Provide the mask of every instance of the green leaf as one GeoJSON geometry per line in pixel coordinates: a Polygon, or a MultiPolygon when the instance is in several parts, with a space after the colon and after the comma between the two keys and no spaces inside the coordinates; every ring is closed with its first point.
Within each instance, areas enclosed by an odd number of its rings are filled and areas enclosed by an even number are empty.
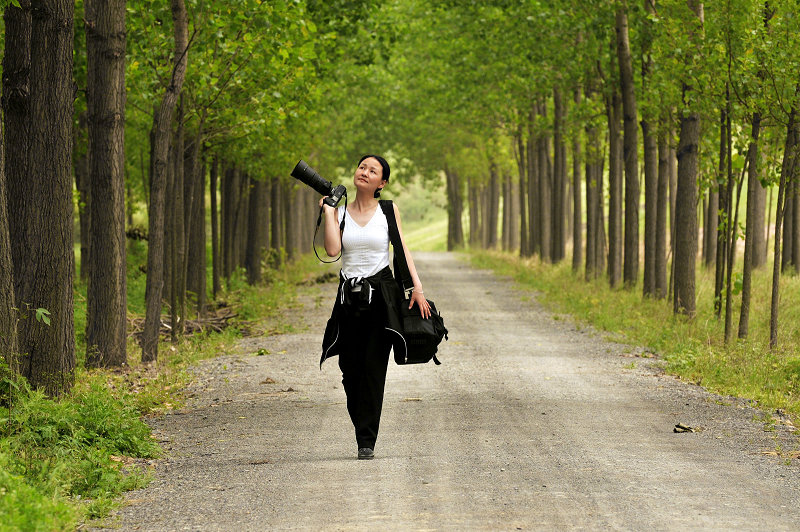
{"type": "Polygon", "coordinates": [[[37,308],[35,312],[35,317],[36,321],[45,323],[48,327],[51,323],[49,316],[51,312],[46,309],[42,308],[37,308]]]}

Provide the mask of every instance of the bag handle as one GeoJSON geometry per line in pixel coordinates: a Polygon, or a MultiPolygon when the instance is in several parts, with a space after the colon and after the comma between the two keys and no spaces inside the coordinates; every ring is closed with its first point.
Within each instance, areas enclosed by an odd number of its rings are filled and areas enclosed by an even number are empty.
{"type": "Polygon", "coordinates": [[[394,250],[394,266],[395,278],[404,294],[408,291],[413,289],[413,284],[407,262],[395,215],[393,203],[391,200],[379,200],[379,203],[386,217],[388,225],[389,238],[394,250]]]}

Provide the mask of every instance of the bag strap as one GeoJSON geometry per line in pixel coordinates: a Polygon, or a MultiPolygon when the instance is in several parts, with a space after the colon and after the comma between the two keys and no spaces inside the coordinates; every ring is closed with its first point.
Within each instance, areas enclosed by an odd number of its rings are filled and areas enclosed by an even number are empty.
{"type": "Polygon", "coordinates": [[[393,203],[391,200],[379,200],[379,204],[386,217],[388,225],[389,238],[394,250],[394,266],[395,278],[404,294],[409,290],[413,290],[413,284],[404,251],[396,220],[393,203]]]}

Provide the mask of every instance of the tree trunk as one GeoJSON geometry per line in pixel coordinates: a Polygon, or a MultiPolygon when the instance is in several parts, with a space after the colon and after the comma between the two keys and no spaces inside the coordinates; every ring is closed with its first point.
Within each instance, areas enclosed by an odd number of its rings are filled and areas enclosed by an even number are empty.
{"type": "Polygon", "coordinates": [[[446,178],[447,188],[448,235],[447,246],[448,252],[464,246],[464,239],[462,223],[462,211],[463,207],[460,176],[453,170],[449,166],[445,164],[444,170],[446,178]]]}
{"type": "Polygon", "coordinates": [[[212,239],[211,243],[212,253],[212,295],[215,300],[217,295],[221,290],[220,275],[221,277],[221,265],[219,219],[217,205],[217,198],[219,167],[219,159],[214,155],[210,171],[209,180],[210,204],[210,212],[212,239]]]}
{"type": "Polygon", "coordinates": [[[618,286],[622,277],[623,233],[623,206],[623,170],[622,159],[623,149],[619,126],[621,121],[622,109],[618,91],[613,88],[613,95],[609,96],[606,101],[609,135],[609,202],[608,273],[610,286],[613,288],[618,286]]]}
{"type": "Polygon", "coordinates": [[[727,234],[727,222],[730,216],[729,201],[726,184],[728,155],[727,148],[727,111],[723,108],[720,114],[720,135],[718,170],[718,189],[717,193],[719,204],[717,213],[713,216],[716,226],[713,232],[716,236],[715,257],[715,279],[714,302],[715,314],[718,319],[721,315],[722,303],[722,293],[724,282],[728,251],[727,246],[728,241],[727,234]]]}
{"type": "Polygon", "coordinates": [[[268,184],[262,180],[251,180],[251,186],[248,213],[249,217],[245,266],[247,273],[248,283],[252,285],[259,284],[262,280],[262,262],[266,245],[266,232],[267,226],[265,219],[268,213],[265,209],[265,199],[268,189],[268,184]]]}
{"type": "MultiPolygon", "coordinates": [[[[761,174],[761,165],[756,163],[756,172],[753,182],[754,187],[753,194],[753,204],[754,208],[753,215],[753,243],[752,266],[755,270],[761,267],[766,263],[766,250],[767,252],[766,233],[767,230],[765,221],[766,211],[766,190],[762,185],[760,180],[761,174]]],[[[748,176],[748,190],[750,185],[748,176]]]]}
{"type": "MultiPolygon", "coordinates": [[[[538,183],[538,189],[539,195],[538,200],[539,251],[541,259],[546,262],[552,262],[552,188],[552,167],[549,148],[550,142],[548,133],[540,132],[537,141],[538,163],[539,174],[538,183]]],[[[538,103],[538,114],[546,121],[546,104],[543,100],[538,103]]]]}
{"type": "Polygon", "coordinates": [[[191,214],[189,218],[187,280],[187,290],[195,300],[197,313],[200,317],[205,315],[206,302],[206,282],[207,276],[206,272],[207,262],[206,254],[205,197],[205,179],[206,171],[205,154],[201,156],[202,162],[192,165],[193,171],[190,177],[194,182],[192,195],[191,214]]]}
{"type": "Polygon", "coordinates": [[[149,213],[148,271],[146,289],[146,311],[145,324],[141,339],[143,363],[157,360],[163,285],[163,266],[164,244],[163,240],[164,220],[164,198],[166,186],[166,170],[173,113],[182,87],[186,72],[188,52],[188,19],[184,0],[171,0],[175,45],[172,77],[163,97],[159,108],[154,117],[154,129],[155,133],[149,213]]]}
{"type": "Polygon", "coordinates": [[[634,286],[638,281],[639,257],[639,209],[640,199],[638,157],[638,128],[637,109],[628,26],[627,14],[624,6],[619,6],[616,11],[617,54],[619,65],[622,98],[624,134],[623,141],[623,154],[625,177],[625,190],[624,269],[623,278],[626,286],[634,286]]]}
{"type": "MultiPolygon", "coordinates": [[[[787,273],[792,263],[792,248],[793,220],[795,205],[794,199],[796,187],[796,182],[790,180],[787,184],[782,235],[782,249],[781,264],[782,272],[787,273]]],[[[784,153],[789,150],[790,134],[786,140],[787,145],[784,153]]]]}
{"type": "Polygon", "coordinates": [[[527,257],[531,255],[530,246],[530,241],[528,233],[529,228],[528,224],[527,191],[527,181],[526,177],[527,159],[525,146],[521,131],[514,137],[514,150],[517,162],[519,179],[518,180],[519,219],[520,223],[519,233],[520,239],[520,257],[527,257]]]}
{"type": "Polygon", "coordinates": [[[552,217],[552,262],[557,263],[564,259],[566,251],[566,212],[566,186],[567,182],[566,151],[564,136],[564,104],[561,92],[558,87],[554,87],[553,93],[554,105],[554,153],[553,164],[552,217]]]}
{"type": "Polygon", "coordinates": [[[770,323],[770,348],[774,349],[777,345],[778,331],[778,310],[781,268],[780,267],[781,245],[781,226],[784,215],[784,206],[786,186],[788,180],[794,176],[796,168],[796,156],[792,141],[796,111],[793,107],[790,112],[787,130],[787,136],[782,164],[776,211],[776,220],[773,263],[773,270],[770,323]]]}
{"type": "Polygon", "coordinates": [[[184,111],[183,96],[179,100],[176,119],[177,127],[174,139],[173,157],[174,177],[172,194],[170,198],[172,202],[172,234],[174,249],[172,267],[175,302],[171,310],[173,340],[183,335],[186,315],[185,306],[186,271],[184,267],[186,258],[185,208],[185,169],[184,158],[185,148],[184,111]]]}
{"type": "Polygon", "coordinates": [[[28,145],[30,122],[30,49],[31,27],[30,0],[20,0],[20,8],[9,4],[4,11],[5,41],[2,69],[2,105],[4,125],[0,129],[0,150],[0,172],[0,351],[13,370],[18,373],[21,369],[18,349],[17,324],[23,313],[13,310],[19,306],[14,294],[16,289],[13,257],[29,246],[28,234],[14,233],[14,240],[10,238],[12,228],[19,227],[19,219],[16,224],[10,217],[20,214],[19,207],[11,204],[6,199],[11,197],[12,183],[14,188],[23,186],[23,176],[28,176],[28,145]]]}
{"type": "MultiPolygon", "coordinates": [[[[680,134],[677,152],[677,178],[675,204],[674,258],[673,262],[674,276],[674,296],[673,307],[674,313],[681,313],[694,318],[696,311],[695,288],[696,274],[697,240],[698,236],[697,223],[697,179],[700,133],[700,118],[698,112],[682,110],[680,114],[680,134]]],[[[688,0],[688,5],[697,17],[702,25],[704,20],[703,4],[695,0],[688,0]]],[[[694,89],[684,82],[682,89],[683,103],[688,101],[687,95],[694,89]]],[[[691,42],[696,43],[701,38],[693,30],[689,30],[691,42]]],[[[687,64],[693,59],[686,57],[687,64]]]]}
{"type": "MultiPolygon", "coordinates": [[[[13,92],[19,88],[11,84],[4,103],[15,115],[8,124],[6,135],[17,135],[24,131],[30,136],[20,138],[20,142],[28,141],[27,163],[19,166],[13,155],[6,167],[9,226],[12,259],[14,266],[15,300],[23,315],[18,324],[18,348],[27,355],[22,359],[21,372],[34,388],[42,388],[50,397],[69,392],[74,381],[75,353],[73,292],[74,276],[72,178],[73,52],[73,2],[64,1],[31,1],[31,11],[37,15],[30,20],[30,45],[29,112],[17,113],[26,95],[13,92]],[[30,129],[21,130],[13,120],[26,114],[30,129]],[[37,309],[46,309],[50,325],[45,324],[37,309]],[[20,166],[24,166],[26,174],[19,174],[20,166]]],[[[18,59],[16,46],[26,46],[25,41],[11,41],[6,34],[6,54],[18,59]]],[[[6,8],[13,11],[14,24],[20,23],[16,9],[6,8]]],[[[16,143],[16,139],[7,146],[6,154],[16,143]]]]}
{"type": "Polygon", "coordinates": [[[676,198],[674,277],[675,290],[674,295],[674,312],[693,317],[696,311],[695,300],[695,271],[697,251],[697,176],[700,127],[698,113],[691,113],[681,115],[681,123],[678,153],[678,174],[676,198]]]}
{"type": "Polygon", "coordinates": [[[658,158],[655,225],[655,235],[653,263],[653,286],[654,290],[653,295],[658,299],[663,299],[667,297],[668,288],[667,283],[667,229],[670,171],[670,159],[672,152],[670,147],[671,139],[665,124],[666,120],[662,120],[658,140],[658,158]]]}
{"type": "Polygon", "coordinates": [[[487,208],[488,213],[486,226],[487,234],[487,248],[494,249],[498,248],[498,224],[500,204],[500,177],[495,163],[491,161],[489,169],[490,179],[489,186],[487,208]]]}
{"type": "Polygon", "coordinates": [[[541,252],[540,242],[541,244],[540,221],[541,217],[540,208],[540,187],[539,180],[541,179],[537,144],[538,134],[535,128],[537,105],[533,103],[529,114],[528,129],[528,138],[526,144],[525,154],[527,167],[528,189],[528,201],[529,223],[528,233],[529,237],[529,247],[531,255],[541,252]]]}
{"type": "Polygon", "coordinates": [[[273,178],[271,185],[272,208],[271,213],[271,247],[274,252],[274,267],[278,267],[282,265],[284,244],[283,237],[283,203],[280,182],[278,178],[273,178]]]}
{"type": "Polygon", "coordinates": [[[604,238],[602,187],[602,158],[599,134],[596,127],[591,126],[587,128],[587,147],[585,161],[587,226],[586,237],[586,266],[585,273],[587,281],[600,276],[604,269],[603,258],[605,250],[603,244],[604,238]]]}
{"type": "Polygon", "coordinates": [[[513,187],[511,180],[510,174],[504,173],[502,180],[502,206],[501,245],[503,251],[509,251],[512,247],[512,222],[511,218],[513,187]]]}
{"type": "Polygon", "coordinates": [[[91,262],[90,254],[91,216],[91,195],[89,175],[89,169],[88,146],[84,146],[83,150],[79,148],[79,139],[88,137],[85,112],[77,118],[78,125],[73,128],[73,160],[76,189],[78,193],[78,205],[80,252],[80,265],[79,274],[82,281],[88,282],[88,274],[91,262]]]}
{"type": "MultiPolygon", "coordinates": [[[[577,129],[573,136],[572,145],[572,184],[573,218],[572,227],[573,231],[572,238],[572,247],[573,251],[572,262],[572,268],[573,272],[579,271],[583,258],[582,222],[581,179],[581,151],[580,136],[577,129]]],[[[574,96],[574,102],[577,107],[580,103],[580,91],[575,89],[574,96]]]]}
{"type": "Polygon", "coordinates": [[[746,338],[749,331],[749,318],[752,270],[754,266],[754,256],[756,245],[764,241],[754,235],[758,224],[754,220],[759,215],[756,197],[757,189],[762,187],[758,181],[758,159],[759,155],[758,142],[760,130],[760,113],[754,112],[752,118],[751,140],[748,152],[748,178],[747,201],[747,215],[745,227],[745,246],[742,279],[742,298],[738,331],[738,338],[746,338]]]}
{"type": "Polygon", "coordinates": [[[126,91],[125,85],[126,9],[125,0],[87,0],[84,13],[87,41],[87,114],[89,134],[89,178],[91,190],[90,217],[93,222],[89,236],[91,265],[89,269],[87,291],[86,364],[91,367],[124,366],[127,362],[127,287],[124,171],[125,167],[124,130],[126,91]]]}
{"type": "Polygon", "coordinates": [[[8,213],[6,203],[6,180],[4,168],[4,149],[3,124],[0,120],[0,355],[15,374],[19,371],[17,355],[17,315],[14,295],[13,270],[11,255],[8,213]]]}

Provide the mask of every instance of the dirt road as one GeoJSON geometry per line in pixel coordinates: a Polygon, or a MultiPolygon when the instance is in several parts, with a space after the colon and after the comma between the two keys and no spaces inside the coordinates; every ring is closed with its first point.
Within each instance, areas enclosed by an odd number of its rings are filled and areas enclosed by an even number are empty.
{"type": "Polygon", "coordinates": [[[130,494],[130,504],[108,523],[123,530],[526,530],[593,529],[662,530],[682,529],[797,530],[800,519],[800,467],[763,452],[797,448],[797,437],[779,423],[766,432],[762,414],[738,400],[715,396],[660,374],[653,359],[637,358],[635,349],[610,343],[591,330],[554,317],[503,280],[447,254],[415,255],[427,295],[436,301],[450,330],[450,340],[440,350],[441,366],[390,367],[381,428],[374,461],[359,461],[335,359],[318,368],[319,344],[336,285],[322,285],[293,319],[313,324],[306,333],[245,340],[241,355],[210,361],[199,368],[194,397],[186,409],[153,422],[169,453],[156,469],[156,480],[146,489],[130,494]],[[677,423],[702,428],[698,433],[673,433],[677,423]],[[260,348],[270,353],[254,356],[260,348]]]}

